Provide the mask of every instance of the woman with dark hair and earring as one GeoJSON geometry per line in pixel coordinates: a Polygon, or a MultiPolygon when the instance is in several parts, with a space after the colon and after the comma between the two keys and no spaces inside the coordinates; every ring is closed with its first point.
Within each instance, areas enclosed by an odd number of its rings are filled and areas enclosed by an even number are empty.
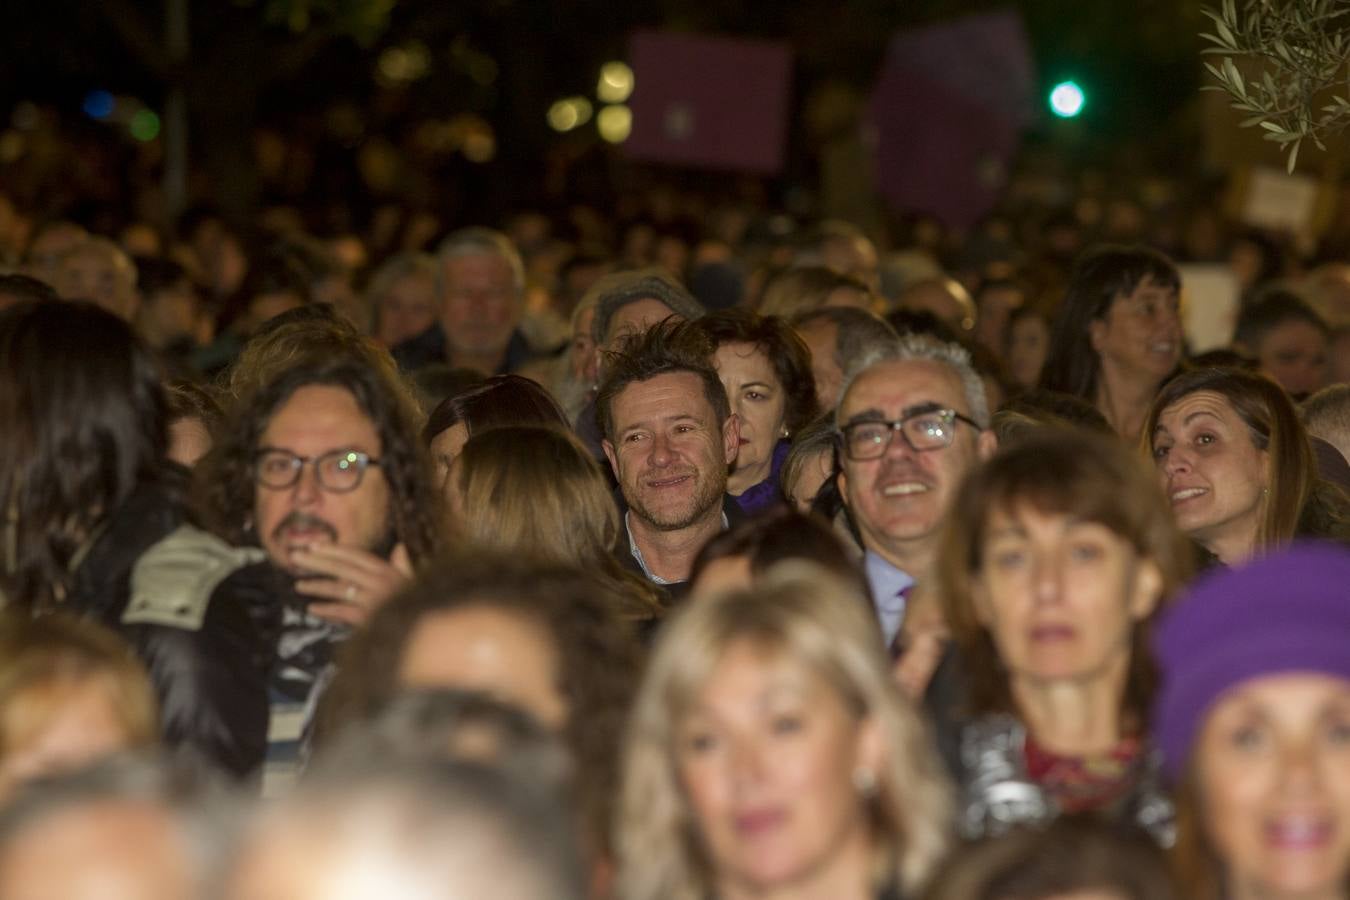
{"type": "Polygon", "coordinates": [[[1286,545],[1298,535],[1350,542],[1350,505],[1341,489],[1318,478],[1314,454],[1291,399],[1281,387],[1263,376],[1245,370],[1216,368],[1187,371],[1166,383],[1152,405],[1145,423],[1148,445],[1180,528],[1226,565],[1237,564],[1257,554],[1286,545]]]}
{"type": "Polygon", "coordinates": [[[731,409],[740,419],[740,447],[728,479],[727,490],[744,512],[752,515],[780,503],[779,476],[790,449],[790,436],[815,419],[817,409],[810,353],[804,342],[783,320],[773,316],[762,316],[744,309],[728,309],[706,315],[696,323],[715,345],[713,362],[727,392],[731,409]]]}
{"type": "Polygon", "coordinates": [[[1118,434],[1130,441],[1139,437],[1150,405],[1160,385],[1175,370],[1182,357],[1183,339],[1179,310],[1180,277],[1174,264],[1164,255],[1148,248],[1105,245],[1085,253],[1076,265],[1066,295],[1055,316],[1049,351],[1041,377],[1040,387],[1077,396],[1095,404],[1118,434]]]}

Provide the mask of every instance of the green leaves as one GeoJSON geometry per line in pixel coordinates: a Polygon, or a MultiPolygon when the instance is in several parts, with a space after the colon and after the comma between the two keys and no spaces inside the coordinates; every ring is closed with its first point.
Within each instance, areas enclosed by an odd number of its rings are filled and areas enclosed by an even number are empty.
{"type": "Polygon", "coordinates": [[[1242,120],[1240,127],[1260,126],[1266,133],[1262,137],[1286,148],[1288,171],[1293,172],[1303,139],[1310,137],[1319,148],[1325,148],[1324,139],[1341,133],[1350,123],[1350,0],[1223,0],[1219,8],[1205,7],[1201,11],[1213,24],[1213,31],[1199,34],[1210,45],[1201,54],[1222,54],[1220,65],[1203,64],[1216,83],[1203,86],[1202,90],[1222,90],[1231,96],[1233,109],[1254,114],[1242,120]]]}

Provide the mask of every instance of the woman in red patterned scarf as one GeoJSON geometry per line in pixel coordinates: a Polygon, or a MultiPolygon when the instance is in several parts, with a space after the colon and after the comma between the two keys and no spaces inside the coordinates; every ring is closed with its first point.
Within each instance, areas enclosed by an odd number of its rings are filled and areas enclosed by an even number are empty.
{"type": "Polygon", "coordinates": [[[1061,813],[1099,812],[1146,827],[1163,845],[1171,840],[1172,809],[1157,781],[1154,757],[1145,739],[1154,673],[1144,637],[1151,619],[1189,573],[1193,550],[1173,523],[1166,502],[1143,461],[1110,437],[1050,428],[1017,441],[976,472],[964,484],[951,515],[940,564],[941,590],[964,684],[956,707],[937,710],[946,750],[962,789],[959,823],[969,837],[995,834],[1020,823],[1050,820],[1061,813]]]}

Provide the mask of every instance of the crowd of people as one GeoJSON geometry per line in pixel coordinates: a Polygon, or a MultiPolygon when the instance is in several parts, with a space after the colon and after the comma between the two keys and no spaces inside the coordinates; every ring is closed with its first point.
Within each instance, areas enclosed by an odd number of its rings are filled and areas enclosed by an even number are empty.
{"type": "Polygon", "coordinates": [[[1350,266],[1327,259],[1254,266],[1252,250],[1281,249],[1266,235],[1235,235],[1229,260],[1244,290],[1229,346],[1190,354],[1180,312],[1189,297],[1173,246],[1061,217],[1034,243],[996,216],[960,241],[928,222],[888,250],[847,222],[709,221],[705,230],[663,231],[644,221],[570,242],[538,213],[390,248],[349,234],[323,239],[278,216],[256,245],[222,216],[198,209],[171,235],[132,227],[106,237],[66,219],[11,228],[9,271],[0,275],[0,599],[0,896],[86,898],[543,898],[841,900],[1347,900],[1350,880],[1350,266]]]}

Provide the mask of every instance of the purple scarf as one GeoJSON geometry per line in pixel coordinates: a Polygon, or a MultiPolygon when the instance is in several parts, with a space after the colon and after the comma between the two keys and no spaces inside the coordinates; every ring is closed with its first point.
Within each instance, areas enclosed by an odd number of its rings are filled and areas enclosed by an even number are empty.
{"type": "Polygon", "coordinates": [[[745,490],[742,494],[733,498],[741,510],[748,515],[758,514],[780,503],[784,502],[780,492],[780,472],[791,447],[790,440],[784,439],[776,443],[771,462],[771,471],[767,478],[745,490]]]}

